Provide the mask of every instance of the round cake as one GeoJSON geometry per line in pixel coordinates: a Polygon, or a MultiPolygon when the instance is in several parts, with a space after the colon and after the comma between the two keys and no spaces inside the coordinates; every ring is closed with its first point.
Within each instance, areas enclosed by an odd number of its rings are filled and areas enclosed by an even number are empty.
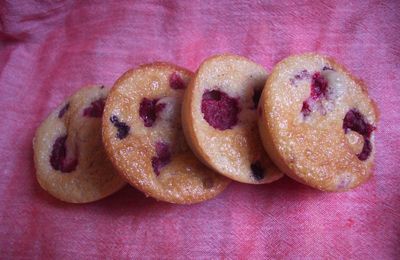
{"type": "Polygon", "coordinates": [[[367,90],[363,83],[350,74],[347,70],[332,59],[315,54],[306,54],[289,57],[277,64],[268,79],[263,93],[260,100],[260,114],[259,127],[264,146],[273,160],[283,172],[298,181],[318,189],[328,191],[344,191],[355,187],[368,180],[372,173],[375,149],[374,140],[378,114],[376,105],[368,95],[367,90]]]}
{"type": "Polygon", "coordinates": [[[221,174],[234,180],[245,183],[255,184],[270,183],[284,176],[272,162],[263,148],[259,135],[257,123],[257,108],[259,99],[267,78],[267,72],[263,67],[243,57],[232,55],[218,55],[206,59],[199,68],[185,93],[182,109],[182,123],[185,135],[191,148],[202,162],[221,174]]]}
{"type": "Polygon", "coordinates": [[[182,99],[185,89],[193,74],[189,70],[167,63],[152,63],[129,71],[119,78],[113,87],[107,100],[103,117],[103,140],[109,157],[120,174],[132,185],[146,194],[156,199],[173,203],[187,204],[200,202],[214,197],[224,190],[230,182],[227,178],[221,176],[205,166],[196,158],[187,145],[182,132],[180,111],[182,99]]]}
{"type": "Polygon", "coordinates": [[[108,90],[102,86],[95,86],[82,89],[69,98],[50,114],[37,130],[33,141],[34,159],[37,179],[41,187],[60,200],[75,203],[85,203],[101,199],[119,190],[126,184],[115,171],[104,150],[101,137],[101,119],[108,90]]]}

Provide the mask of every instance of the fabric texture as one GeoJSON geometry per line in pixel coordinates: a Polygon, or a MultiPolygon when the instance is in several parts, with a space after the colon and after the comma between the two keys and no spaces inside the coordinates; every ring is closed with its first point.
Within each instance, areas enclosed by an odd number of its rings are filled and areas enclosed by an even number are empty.
{"type": "Polygon", "coordinates": [[[0,217],[0,257],[6,259],[20,258],[47,259],[138,258],[185,259],[190,258],[302,258],[391,259],[400,257],[400,164],[400,75],[400,1],[223,1],[10,1],[0,1],[0,217]],[[271,70],[274,64],[289,55],[311,51],[330,55],[367,83],[371,97],[377,101],[380,112],[380,120],[376,134],[376,164],[374,177],[366,184],[352,191],[343,193],[326,193],[309,188],[286,177],[270,185],[249,185],[234,183],[215,199],[195,205],[185,206],[157,202],[129,186],[105,200],[83,205],[66,204],[53,198],[40,188],[36,180],[33,162],[32,140],[36,128],[55,107],[81,87],[93,83],[111,85],[126,70],[152,61],[169,61],[193,70],[209,55],[228,52],[246,56],[271,70]]]}

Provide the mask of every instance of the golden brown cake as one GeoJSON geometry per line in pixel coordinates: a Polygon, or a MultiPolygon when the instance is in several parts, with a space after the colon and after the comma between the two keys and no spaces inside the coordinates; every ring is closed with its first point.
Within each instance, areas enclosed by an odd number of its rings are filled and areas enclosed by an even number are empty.
{"type": "Polygon", "coordinates": [[[182,110],[182,123],[185,135],[191,148],[203,162],[221,174],[240,182],[254,184],[270,183],[282,177],[282,174],[271,161],[262,146],[257,127],[257,105],[268,74],[263,67],[243,57],[232,55],[218,55],[206,59],[199,68],[185,93],[182,110]]]}
{"type": "Polygon", "coordinates": [[[108,90],[102,86],[94,86],[81,89],[53,111],[37,130],[33,141],[34,159],[37,179],[42,188],[58,199],[68,202],[77,203],[91,202],[105,197],[119,190],[126,184],[115,171],[111,163],[107,158],[101,139],[101,119],[108,90]]]}
{"type": "Polygon", "coordinates": [[[205,166],[196,158],[187,145],[182,132],[180,117],[180,110],[182,99],[186,86],[192,75],[191,71],[166,63],[154,63],[141,66],[122,75],[114,85],[107,100],[103,117],[103,140],[109,157],[121,175],[132,185],[146,194],[156,199],[173,203],[189,204],[203,201],[214,197],[224,190],[230,181],[205,166]]]}
{"type": "Polygon", "coordinates": [[[376,106],[368,95],[367,90],[363,83],[350,74],[347,70],[332,59],[315,54],[305,54],[289,57],[278,63],[269,77],[260,100],[260,114],[259,127],[264,146],[273,160],[284,173],[297,180],[318,189],[329,191],[342,191],[351,189],[368,180],[372,173],[375,149],[375,132],[378,116],[376,106]]]}

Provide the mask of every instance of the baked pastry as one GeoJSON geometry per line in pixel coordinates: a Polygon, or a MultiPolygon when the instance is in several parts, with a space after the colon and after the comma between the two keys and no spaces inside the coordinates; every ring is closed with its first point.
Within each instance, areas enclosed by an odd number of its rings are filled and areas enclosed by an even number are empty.
{"type": "Polygon", "coordinates": [[[109,157],[121,175],[132,185],[146,194],[156,199],[173,203],[187,204],[199,202],[215,197],[227,187],[229,180],[207,168],[195,157],[186,144],[182,131],[180,119],[180,108],[184,91],[192,75],[191,71],[166,63],[154,63],[141,66],[122,75],[114,85],[107,100],[103,117],[103,140],[109,157]]]}
{"type": "Polygon", "coordinates": [[[289,57],[278,63],[269,77],[260,101],[260,118],[259,122],[260,132],[264,145],[272,159],[284,173],[297,180],[320,190],[333,191],[344,191],[355,187],[371,178],[375,149],[374,140],[378,114],[376,105],[368,95],[365,85],[332,59],[315,54],[305,54],[289,57]]]}
{"type": "Polygon", "coordinates": [[[108,91],[104,86],[92,86],[80,90],[64,102],[54,111],[48,117],[37,130],[33,141],[34,159],[37,179],[42,188],[55,197],[63,201],[75,203],[82,203],[94,201],[106,197],[122,188],[126,183],[116,173],[103,148],[101,137],[101,119],[105,101],[108,91]]]}
{"type": "Polygon", "coordinates": [[[283,175],[271,161],[262,146],[257,127],[257,105],[268,74],[263,67],[243,57],[232,55],[218,55],[206,59],[199,68],[185,93],[182,110],[182,123],[185,135],[191,148],[204,163],[221,174],[240,182],[254,184],[268,183],[279,179],[283,175]]]}

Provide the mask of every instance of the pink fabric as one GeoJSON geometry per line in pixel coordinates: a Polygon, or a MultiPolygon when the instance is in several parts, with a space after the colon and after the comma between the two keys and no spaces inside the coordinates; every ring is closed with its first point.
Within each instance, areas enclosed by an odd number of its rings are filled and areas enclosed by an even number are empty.
{"type": "Polygon", "coordinates": [[[333,258],[386,259],[400,257],[400,176],[399,172],[400,150],[399,108],[400,102],[400,1],[354,1],[350,4],[327,1],[290,1],[272,4],[261,1],[95,1],[0,1],[1,22],[0,73],[0,257],[5,258],[57,258],[65,259],[109,257],[116,258],[146,257],[151,258],[333,258]],[[128,187],[107,199],[86,205],[71,205],[56,200],[41,189],[35,179],[31,141],[38,125],[62,100],[84,85],[92,83],[103,83],[110,86],[125,71],[140,64],[159,60],[168,61],[195,70],[202,60],[212,54],[230,52],[246,56],[262,64],[270,70],[276,62],[289,55],[309,51],[315,51],[333,56],[366,82],[381,111],[381,119],[377,132],[375,176],[365,185],[347,193],[326,193],[311,189],[286,178],[271,185],[254,186],[234,183],[216,199],[192,206],[180,206],[155,201],[128,187]]]}

